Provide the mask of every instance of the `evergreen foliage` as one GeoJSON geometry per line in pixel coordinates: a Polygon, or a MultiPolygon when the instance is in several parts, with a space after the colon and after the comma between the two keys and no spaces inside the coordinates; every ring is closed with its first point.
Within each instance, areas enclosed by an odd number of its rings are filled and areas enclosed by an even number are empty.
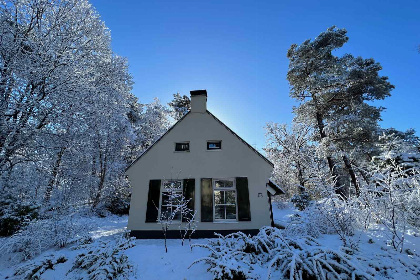
{"type": "Polygon", "coordinates": [[[28,203],[23,202],[17,198],[10,195],[0,194],[0,236],[9,236],[15,233],[19,230],[23,228],[33,220],[37,218],[39,214],[38,212],[39,208],[38,206],[28,203]]]}

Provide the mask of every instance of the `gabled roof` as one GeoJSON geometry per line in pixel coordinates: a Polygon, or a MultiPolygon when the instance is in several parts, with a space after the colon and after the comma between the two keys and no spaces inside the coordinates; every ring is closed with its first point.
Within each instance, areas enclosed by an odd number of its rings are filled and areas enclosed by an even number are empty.
{"type": "MultiPolygon", "coordinates": [[[[210,112],[207,110],[206,112],[222,125],[230,132],[246,145],[254,152],[269,164],[274,168],[274,164],[271,162],[264,156],[249,144],[232,130],[227,126],[220,120],[210,112]]],[[[133,165],[150,150],[152,149],[155,144],[156,144],[166,135],[191,112],[189,112],[186,114],[171,127],[159,138],[148,148],[134,161],[126,168],[126,172],[133,165]]]]}

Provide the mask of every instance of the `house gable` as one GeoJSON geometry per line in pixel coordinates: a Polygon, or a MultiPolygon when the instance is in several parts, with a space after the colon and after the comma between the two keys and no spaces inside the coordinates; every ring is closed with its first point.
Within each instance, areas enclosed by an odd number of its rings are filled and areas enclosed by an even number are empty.
{"type": "MultiPolygon", "coordinates": [[[[203,115],[204,114],[196,113],[189,112],[185,115],[169,129],[156,141],[147,149],[131,164],[130,164],[126,170],[126,173],[129,174],[131,168],[144,158],[149,153],[158,146],[161,141],[165,141],[165,138],[173,138],[169,136],[176,131],[179,126],[183,126],[182,123],[185,119],[190,118],[196,119],[197,114],[203,115]]],[[[259,162],[263,160],[262,164],[268,164],[271,168],[275,166],[268,159],[255,149],[243,139],[227,126],[219,119],[208,110],[204,113],[211,117],[215,122],[222,127],[234,137],[231,138],[236,138],[237,145],[243,145],[260,158],[255,161],[259,162]]],[[[191,132],[182,127],[184,138],[178,138],[178,142],[189,141],[188,135],[191,135],[191,132]]],[[[222,135],[213,134],[209,139],[201,139],[201,142],[205,141],[203,147],[207,144],[207,141],[220,140],[222,135]]],[[[209,127],[204,124],[200,127],[199,120],[196,121],[199,122],[195,124],[198,130],[206,130],[214,128],[214,126],[209,127]]],[[[193,126],[195,125],[188,121],[188,126],[193,126]]],[[[193,131],[192,134],[197,133],[202,133],[199,131],[193,131]]],[[[226,152],[227,147],[223,147],[222,150],[226,152]]],[[[226,133],[222,133],[225,137],[226,137],[226,133]]],[[[208,124],[208,120],[204,122],[208,124]]],[[[203,119],[201,117],[201,122],[203,119]]]]}

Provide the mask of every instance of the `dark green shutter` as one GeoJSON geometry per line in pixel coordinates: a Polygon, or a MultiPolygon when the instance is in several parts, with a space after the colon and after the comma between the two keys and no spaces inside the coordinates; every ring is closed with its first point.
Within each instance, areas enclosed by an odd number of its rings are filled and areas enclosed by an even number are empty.
{"type": "Polygon", "coordinates": [[[237,197],[238,209],[238,220],[241,221],[251,221],[250,203],[249,199],[249,195],[248,182],[247,177],[237,177],[236,180],[237,197]]]}
{"type": "MultiPolygon", "coordinates": [[[[195,179],[184,179],[183,184],[183,194],[186,200],[190,200],[189,201],[187,205],[187,208],[191,210],[192,211],[194,211],[195,193],[195,179]]],[[[183,217],[183,222],[186,222],[186,220],[184,216],[183,217]]]]}
{"type": "Polygon", "coordinates": [[[213,198],[212,179],[210,178],[202,178],[201,181],[201,222],[213,222],[213,198]]]}
{"type": "Polygon", "coordinates": [[[158,212],[160,196],[161,180],[150,180],[149,185],[148,199],[147,203],[146,218],[146,223],[156,223],[158,218],[158,212]]]}

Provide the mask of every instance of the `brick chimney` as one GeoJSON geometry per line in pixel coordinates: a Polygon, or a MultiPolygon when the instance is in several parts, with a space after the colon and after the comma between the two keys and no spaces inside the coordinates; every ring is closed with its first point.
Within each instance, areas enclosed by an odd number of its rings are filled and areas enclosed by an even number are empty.
{"type": "Polygon", "coordinates": [[[205,90],[193,90],[195,91],[190,91],[191,97],[191,112],[194,113],[205,113],[207,109],[207,104],[206,106],[207,100],[207,91],[205,90]]]}

